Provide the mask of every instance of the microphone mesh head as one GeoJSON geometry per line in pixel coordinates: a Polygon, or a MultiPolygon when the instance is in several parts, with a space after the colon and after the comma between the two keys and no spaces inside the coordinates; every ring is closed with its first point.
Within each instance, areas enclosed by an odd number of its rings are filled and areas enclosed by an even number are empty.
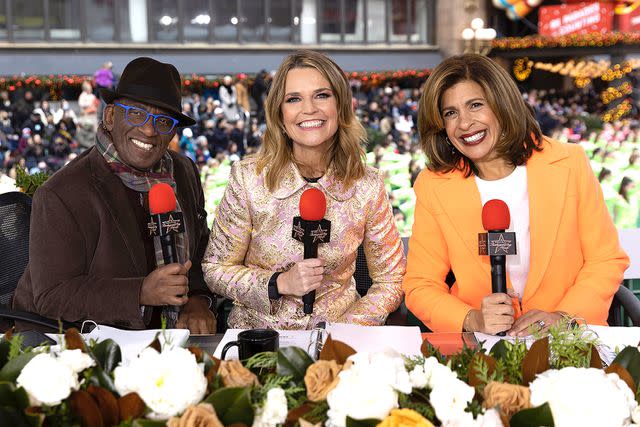
{"type": "Polygon", "coordinates": [[[165,183],[159,183],[152,186],[149,192],[149,207],[152,215],[165,213],[173,211],[176,209],[176,198],[172,187],[165,183]]]}
{"type": "Polygon", "coordinates": [[[318,221],[324,218],[326,211],[326,199],[324,193],[318,189],[314,188],[310,188],[303,192],[300,199],[299,206],[300,215],[303,220],[310,221],[318,221]]]}
{"type": "Polygon", "coordinates": [[[506,203],[499,199],[493,199],[486,202],[482,210],[482,219],[483,227],[486,231],[493,230],[505,230],[509,228],[510,224],[510,214],[509,209],[506,203]]]}

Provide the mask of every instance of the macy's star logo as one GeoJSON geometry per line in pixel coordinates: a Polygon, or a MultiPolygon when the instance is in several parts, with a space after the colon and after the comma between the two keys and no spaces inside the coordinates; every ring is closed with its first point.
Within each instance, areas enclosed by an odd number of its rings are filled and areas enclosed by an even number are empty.
{"type": "Polygon", "coordinates": [[[313,242],[316,242],[316,239],[320,241],[320,242],[324,242],[327,235],[327,230],[323,229],[320,224],[319,224],[317,229],[311,231],[310,236],[313,237],[313,242]]]}
{"type": "Polygon", "coordinates": [[[172,215],[169,215],[169,219],[165,221],[162,222],[162,226],[166,229],[166,233],[173,232],[179,232],[179,227],[180,229],[181,222],[178,220],[173,219],[172,215]]]}
{"type": "Polygon", "coordinates": [[[508,254],[509,249],[512,244],[512,242],[508,240],[505,240],[503,235],[501,234],[498,239],[490,242],[490,246],[494,249],[494,254],[498,254],[498,251],[502,251],[505,253],[503,254],[508,254]]]}

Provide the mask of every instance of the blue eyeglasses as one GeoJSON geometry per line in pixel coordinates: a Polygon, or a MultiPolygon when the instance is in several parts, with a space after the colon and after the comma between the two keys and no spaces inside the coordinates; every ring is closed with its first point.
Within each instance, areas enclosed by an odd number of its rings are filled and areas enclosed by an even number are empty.
{"type": "Polygon", "coordinates": [[[160,134],[167,134],[171,133],[179,122],[178,120],[172,117],[160,114],[153,114],[142,108],[123,104],[115,102],[114,104],[124,109],[125,111],[125,120],[132,126],[138,127],[145,125],[151,116],[153,119],[153,125],[156,131],[160,134]]]}

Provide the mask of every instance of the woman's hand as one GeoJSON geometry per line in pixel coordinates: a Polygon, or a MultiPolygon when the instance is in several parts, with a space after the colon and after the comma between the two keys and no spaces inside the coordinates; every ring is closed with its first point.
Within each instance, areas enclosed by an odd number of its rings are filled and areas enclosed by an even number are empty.
{"type": "Polygon", "coordinates": [[[520,337],[530,335],[530,328],[533,324],[533,331],[540,331],[545,330],[562,319],[564,314],[559,312],[547,312],[535,309],[527,312],[518,318],[508,332],[508,335],[520,337]]]}
{"type": "Polygon", "coordinates": [[[469,315],[465,327],[466,331],[481,332],[494,335],[500,332],[509,330],[512,326],[514,322],[514,313],[511,297],[503,293],[494,293],[483,298],[480,310],[472,310],[469,315]]]}
{"type": "Polygon", "coordinates": [[[279,294],[286,295],[302,296],[318,288],[322,283],[324,271],[324,260],[316,258],[307,259],[295,264],[292,268],[278,276],[277,283],[279,294]]]}

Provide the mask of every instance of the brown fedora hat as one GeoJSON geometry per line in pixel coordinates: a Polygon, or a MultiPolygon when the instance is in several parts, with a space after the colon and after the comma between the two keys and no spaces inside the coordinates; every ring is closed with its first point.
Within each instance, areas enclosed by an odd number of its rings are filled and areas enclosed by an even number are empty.
{"type": "Polygon", "coordinates": [[[112,103],[114,99],[124,97],[152,105],[166,110],[179,121],[179,126],[192,126],[197,122],[182,113],[181,96],[181,80],[177,69],[171,64],[163,63],[148,57],[140,57],[133,60],[126,65],[119,82],[115,90],[101,88],[100,93],[103,100],[108,104],[112,103]]]}

